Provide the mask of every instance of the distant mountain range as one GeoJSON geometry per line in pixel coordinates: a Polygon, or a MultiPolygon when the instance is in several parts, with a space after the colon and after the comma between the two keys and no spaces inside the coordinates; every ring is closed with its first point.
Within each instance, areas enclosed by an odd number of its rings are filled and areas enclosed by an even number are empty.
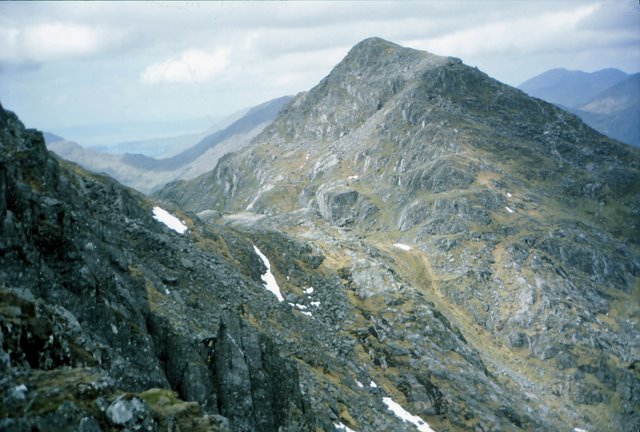
{"type": "MultiPolygon", "coordinates": [[[[106,173],[126,185],[145,193],[151,192],[172,181],[183,179],[191,179],[212,169],[220,157],[227,153],[238,150],[245,146],[266,126],[274,119],[280,110],[291,98],[286,96],[263,103],[246,111],[228,125],[203,137],[194,145],[173,156],[158,159],[141,154],[126,153],[122,155],[111,154],[84,147],[54,134],[46,133],[45,138],[48,148],[62,158],[75,162],[92,171],[106,173]]],[[[171,141],[173,146],[179,145],[180,137],[166,138],[171,141]]],[[[181,139],[188,141],[193,138],[185,136],[181,139]]],[[[149,141],[147,145],[153,145],[154,141],[149,141]]]]}
{"type": "Polygon", "coordinates": [[[164,128],[156,132],[156,138],[137,140],[129,140],[106,146],[90,146],[92,149],[113,154],[122,154],[126,153],[141,154],[158,159],[172,157],[197,144],[203,139],[209,135],[226,128],[242,117],[247,114],[251,107],[248,107],[213,122],[210,126],[203,130],[193,133],[167,135],[164,128]]]}
{"type": "Polygon", "coordinates": [[[591,73],[580,71],[571,71],[564,69],[552,69],[528,80],[521,84],[519,88],[532,96],[540,98],[560,106],[576,114],[592,127],[602,133],[626,143],[636,146],[640,146],[640,79],[640,73],[629,75],[617,69],[606,69],[591,73]]]}

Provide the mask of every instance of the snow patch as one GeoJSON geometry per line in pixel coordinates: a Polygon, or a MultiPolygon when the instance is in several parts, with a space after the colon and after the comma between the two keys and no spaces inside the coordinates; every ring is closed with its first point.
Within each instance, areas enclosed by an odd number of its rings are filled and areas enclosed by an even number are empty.
{"type": "Polygon", "coordinates": [[[406,251],[410,251],[411,249],[411,247],[405,244],[399,243],[395,243],[392,245],[396,248],[406,251]]]}
{"type": "Polygon", "coordinates": [[[304,294],[310,295],[311,294],[314,292],[314,288],[310,286],[311,287],[307,287],[303,289],[304,294]]]}
{"type": "Polygon", "coordinates": [[[358,180],[359,178],[359,176],[357,175],[350,175],[352,176],[348,176],[347,179],[350,180],[358,180]]]}
{"type": "Polygon", "coordinates": [[[408,412],[401,406],[390,398],[384,396],[383,401],[387,406],[394,414],[405,422],[411,423],[421,432],[434,432],[425,421],[418,416],[414,416],[408,412]]]}
{"type": "Polygon", "coordinates": [[[510,198],[512,197],[512,194],[509,192],[507,192],[506,195],[509,199],[510,198]]]}
{"type": "Polygon", "coordinates": [[[288,302],[288,303],[291,307],[295,308],[303,314],[311,317],[313,316],[311,312],[307,311],[307,306],[301,304],[288,302]]]}
{"type": "Polygon", "coordinates": [[[263,254],[257,246],[253,245],[254,249],[256,253],[261,259],[265,266],[267,270],[261,277],[265,288],[276,296],[279,302],[282,302],[284,299],[280,291],[280,289],[274,276],[271,271],[270,263],[266,256],[263,254]]]}
{"type": "Polygon", "coordinates": [[[315,307],[319,307],[321,304],[321,302],[317,301],[314,301],[310,302],[311,305],[315,307]]]}
{"type": "Polygon", "coordinates": [[[376,388],[378,387],[376,383],[372,380],[371,379],[369,386],[372,388],[376,388]]]}
{"type": "Polygon", "coordinates": [[[183,234],[187,230],[187,226],[183,223],[177,218],[165,210],[157,206],[153,208],[153,218],[161,222],[171,229],[179,233],[179,234],[183,234]]]}
{"type": "Polygon", "coordinates": [[[337,430],[343,430],[347,432],[356,432],[342,423],[341,422],[339,423],[335,423],[334,426],[337,430]]]}
{"type": "Polygon", "coordinates": [[[572,430],[575,432],[588,432],[587,430],[580,428],[576,427],[572,430]]]}
{"type": "Polygon", "coordinates": [[[14,387],[12,391],[10,396],[11,396],[16,399],[21,400],[25,400],[26,398],[26,393],[28,392],[28,388],[23,384],[21,384],[15,387],[14,387]]]}
{"type": "Polygon", "coordinates": [[[356,383],[359,388],[363,388],[364,386],[360,381],[356,380],[355,381],[356,383]]]}
{"type": "Polygon", "coordinates": [[[513,210],[507,206],[504,208],[510,213],[514,213],[514,210],[513,210]]]}

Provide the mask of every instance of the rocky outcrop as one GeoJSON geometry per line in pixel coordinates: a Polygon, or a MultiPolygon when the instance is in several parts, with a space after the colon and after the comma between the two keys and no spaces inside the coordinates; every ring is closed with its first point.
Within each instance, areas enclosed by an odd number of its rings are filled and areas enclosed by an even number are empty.
{"type": "Polygon", "coordinates": [[[233,314],[225,314],[220,324],[214,349],[215,357],[213,361],[218,397],[218,407],[221,414],[230,419],[234,431],[245,431],[311,430],[310,425],[304,414],[305,409],[299,387],[297,371],[294,363],[282,359],[270,339],[263,334],[257,333],[233,314]]]}
{"type": "Polygon", "coordinates": [[[338,226],[347,226],[358,222],[362,222],[370,217],[378,211],[377,207],[369,200],[365,197],[361,196],[357,190],[348,186],[343,182],[335,182],[322,185],[317,190],[315,195],[319,214],[327,221],[338,226]]]}

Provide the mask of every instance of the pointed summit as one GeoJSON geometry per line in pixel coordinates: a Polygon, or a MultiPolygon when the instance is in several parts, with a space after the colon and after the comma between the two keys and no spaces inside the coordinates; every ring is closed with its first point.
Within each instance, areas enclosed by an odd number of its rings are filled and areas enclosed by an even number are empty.
{"type": "Polygon", "coordinates": [[[376,54],[381,55],[379,54],[408,50],[414,51],[378,37],[371,37],[366,39],[365,39],[353,46],[350,50],[346,58],[353,56],[367,55],[376,54]]]}
{"type": "Polygon", "coordinates": [[[430,64],[432,66],[442,63],[447,58],[434,55],[427,52],[404,47],[377,37],[370,37],[356,44],[330,74],[328,78],[341,72],[351,71],[362,78],[372,78],[368,75],[375,73],[383,73],[387,75],[393,75],[398,74],[408,76],[414,75],[417,70],[430,64]]]}
{"type": "Polygon", "coordinates": [[[428,71],[453,63],[459,63],[459,60],[435,55],[426,52],[400,46],[376,37],[366,39],[354,46],[340,63],[316,86],[293,102],[283,113],[295,111],[297,114],[282,120],[288,123],[284,128],[291,131],[295,130],[297,135],[306,134],[325,140],[334,140],[360,125],[378,111],[394,96],[413,83],[428,71]],[[304,113],[304,122],[298,122],[302,119],[300,113],[304,113]],[[340,127],[326,127],[332,124],[340,127]]]}

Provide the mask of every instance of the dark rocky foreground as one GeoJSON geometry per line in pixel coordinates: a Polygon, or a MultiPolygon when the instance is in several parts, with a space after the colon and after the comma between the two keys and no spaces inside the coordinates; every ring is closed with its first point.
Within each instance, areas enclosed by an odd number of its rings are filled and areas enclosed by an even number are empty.
{"type": "Polygon", "coordinates": [[[153,219],[150,204],[143,197],[108,178],[91,175],[48,154],[40,132],[25,130],[14,114],[1,110],[0,115],[0,219],[2,223],[0,266],[0,354],[1,430],[237,430],[310,430],[315,422],[310,407],[304,405],[295,362],[282,357],[272,339],[243,316],[240,308],[247,296],[267,311],[271,302],[259,282],[260,261],[250,254],[252,244],[232,233],[227,233],[236,248],[233,259],[221,256],[219,250],[227,241],[200,226],[191,226],[197,233],[181,236],[153,219]]]}

